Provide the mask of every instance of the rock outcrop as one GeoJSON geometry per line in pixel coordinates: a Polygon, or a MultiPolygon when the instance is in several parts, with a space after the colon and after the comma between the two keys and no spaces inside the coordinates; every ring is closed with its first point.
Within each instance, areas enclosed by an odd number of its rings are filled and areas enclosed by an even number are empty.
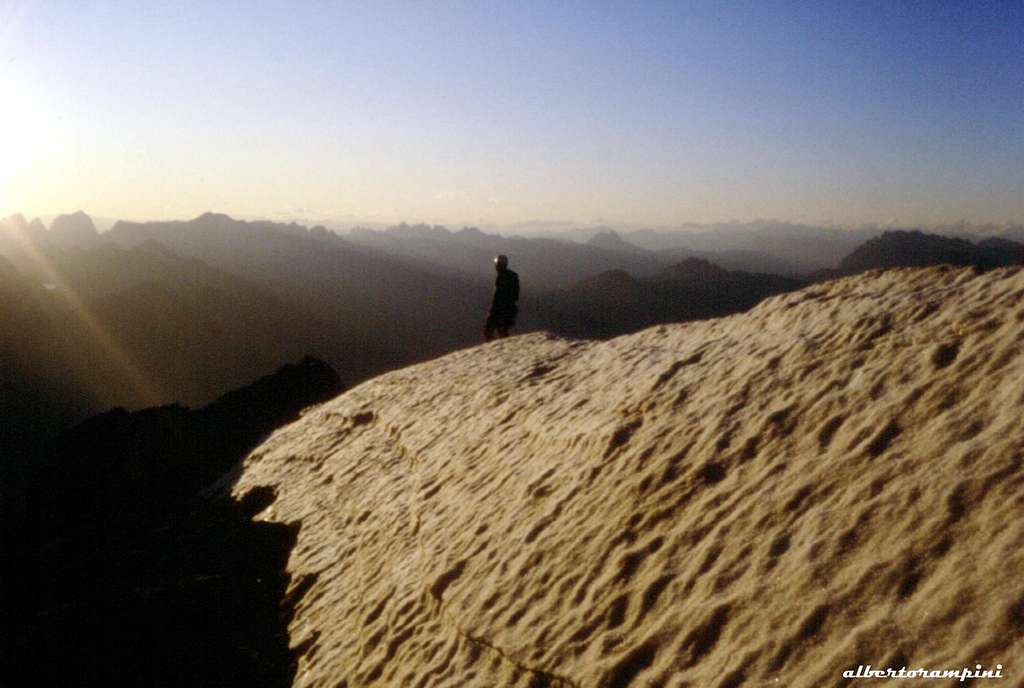
{"type": "Polygon", "coordinates": [[[49,452],[16,481],[8,469],[0,488],[0,579],[4,584],[4,637],[0,647],[0,685],[75,686],[238,686],[276,688],[291,684],[296,665],[285,632],[290,606],[283,598],[290,579],[283,567],[296,540],[297,525],[252,522],[250,518],[273,493],[256,490],[240,501],[201,498],[204,489],[235,466],[276,427],[298,418],[302,408],[336,396],[343,388],[337,374],[322,361],[307,357],[195,411],[176,405],[129,412],[119,408],[94,417],[58,437],[49,452]]]}
{"type": "MultiPolygon", "coordinates": [[[[812,687],[845,685],[842,672],[860,666],[949,670],[1000,664],[1010,686],[1024,681],[1024,426],[1019,422],[1024,398],[1024,271],[933,268],[869,273],[770,298],[746,314],[682,325],[660,326],[603,343],[569,341],[538,334],[507,339],[381,376],[347,392],[279,431],[247,458],[234,495],[271,487],[278,497],[256,518],[300,527],[288,566],[295,612],[290,624],[291,644],[300,655],[295,686],[577,686],[812,687]]],[[[961,685],[952,679],[900,684],[961,685]]]]}

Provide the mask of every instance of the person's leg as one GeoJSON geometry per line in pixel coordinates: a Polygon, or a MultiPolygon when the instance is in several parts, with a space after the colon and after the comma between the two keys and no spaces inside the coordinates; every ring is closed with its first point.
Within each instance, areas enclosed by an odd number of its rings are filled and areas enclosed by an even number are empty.
{"type": "Polygon", "coordinates": [[[489,316],[485,322],[484,333],[485,342],[489,342],[493,340],[495,333],[496,326],[495,325],[495,320],[493,316],[489,316]]]}
{"type": "Polygon", "coordinates": [[[515,321],[515,316],[503,318],[499,325],[499,333],[501,337],[508,337],[510,328],[514,325],[515,321]]]}

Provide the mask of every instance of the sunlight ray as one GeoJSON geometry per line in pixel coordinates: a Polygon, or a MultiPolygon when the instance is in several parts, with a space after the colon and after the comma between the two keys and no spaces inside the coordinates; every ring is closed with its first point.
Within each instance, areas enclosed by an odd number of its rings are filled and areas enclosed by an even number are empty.
{"type": "Polygon", "coordinates": [[[45,278],[45,283],[52,284],[69,305],[74,316],[83,326],[88,335],[92,339],[129,385],[133,393],[147,406],[154,406],[164,403],[166,399],[154,382],[148,378],[130,354],[126,351],[103,325],[48,258],[24,231],[15,226],[12,233],[22,253],[28,260],[36,271],[45,278]]]}

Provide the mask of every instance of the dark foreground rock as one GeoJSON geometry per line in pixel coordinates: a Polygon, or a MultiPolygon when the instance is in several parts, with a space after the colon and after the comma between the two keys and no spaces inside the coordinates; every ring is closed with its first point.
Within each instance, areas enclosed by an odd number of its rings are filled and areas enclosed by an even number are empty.
{"type": "Polygon", "coordinates": [[[8,618],[1,682],[5,685],[204,686],[286,686],[292,683],[295,665],[286,630],[294,606],[309,583],[285,574],[285,564],[297,539],[298,525],[254,522],[251,518],[275,499],[271,488],[251,490],[237,502],[225,497],[204,497],[202,488],[228,473],[246,454],[274,429],[297,418],[303,408],[334,396],[342,390],[337,374],[326,364],[308,357],[194,412],[177,405],[130,413],[119,409],[95,417],[61,436],[32,473],[7,490],[4,501],[4,605],[8,618]]]}

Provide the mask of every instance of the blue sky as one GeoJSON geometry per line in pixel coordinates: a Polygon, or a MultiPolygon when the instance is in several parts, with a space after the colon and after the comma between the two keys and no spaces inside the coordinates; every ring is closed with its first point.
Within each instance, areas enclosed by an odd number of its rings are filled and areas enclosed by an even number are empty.
{"type": "Polygon", "coordinates": [[[1024,2],[609,3],[43,2],[0,0],[0,120],[0,143],[17,152],[0,177],[0,210],[44,214],[80,208],[111,217],[188,217],[210,209],[246,216],[370,219],[492,224],[536,220],[660,225],[762,217],[832,223],[1024,220],[1024,2]]]}

